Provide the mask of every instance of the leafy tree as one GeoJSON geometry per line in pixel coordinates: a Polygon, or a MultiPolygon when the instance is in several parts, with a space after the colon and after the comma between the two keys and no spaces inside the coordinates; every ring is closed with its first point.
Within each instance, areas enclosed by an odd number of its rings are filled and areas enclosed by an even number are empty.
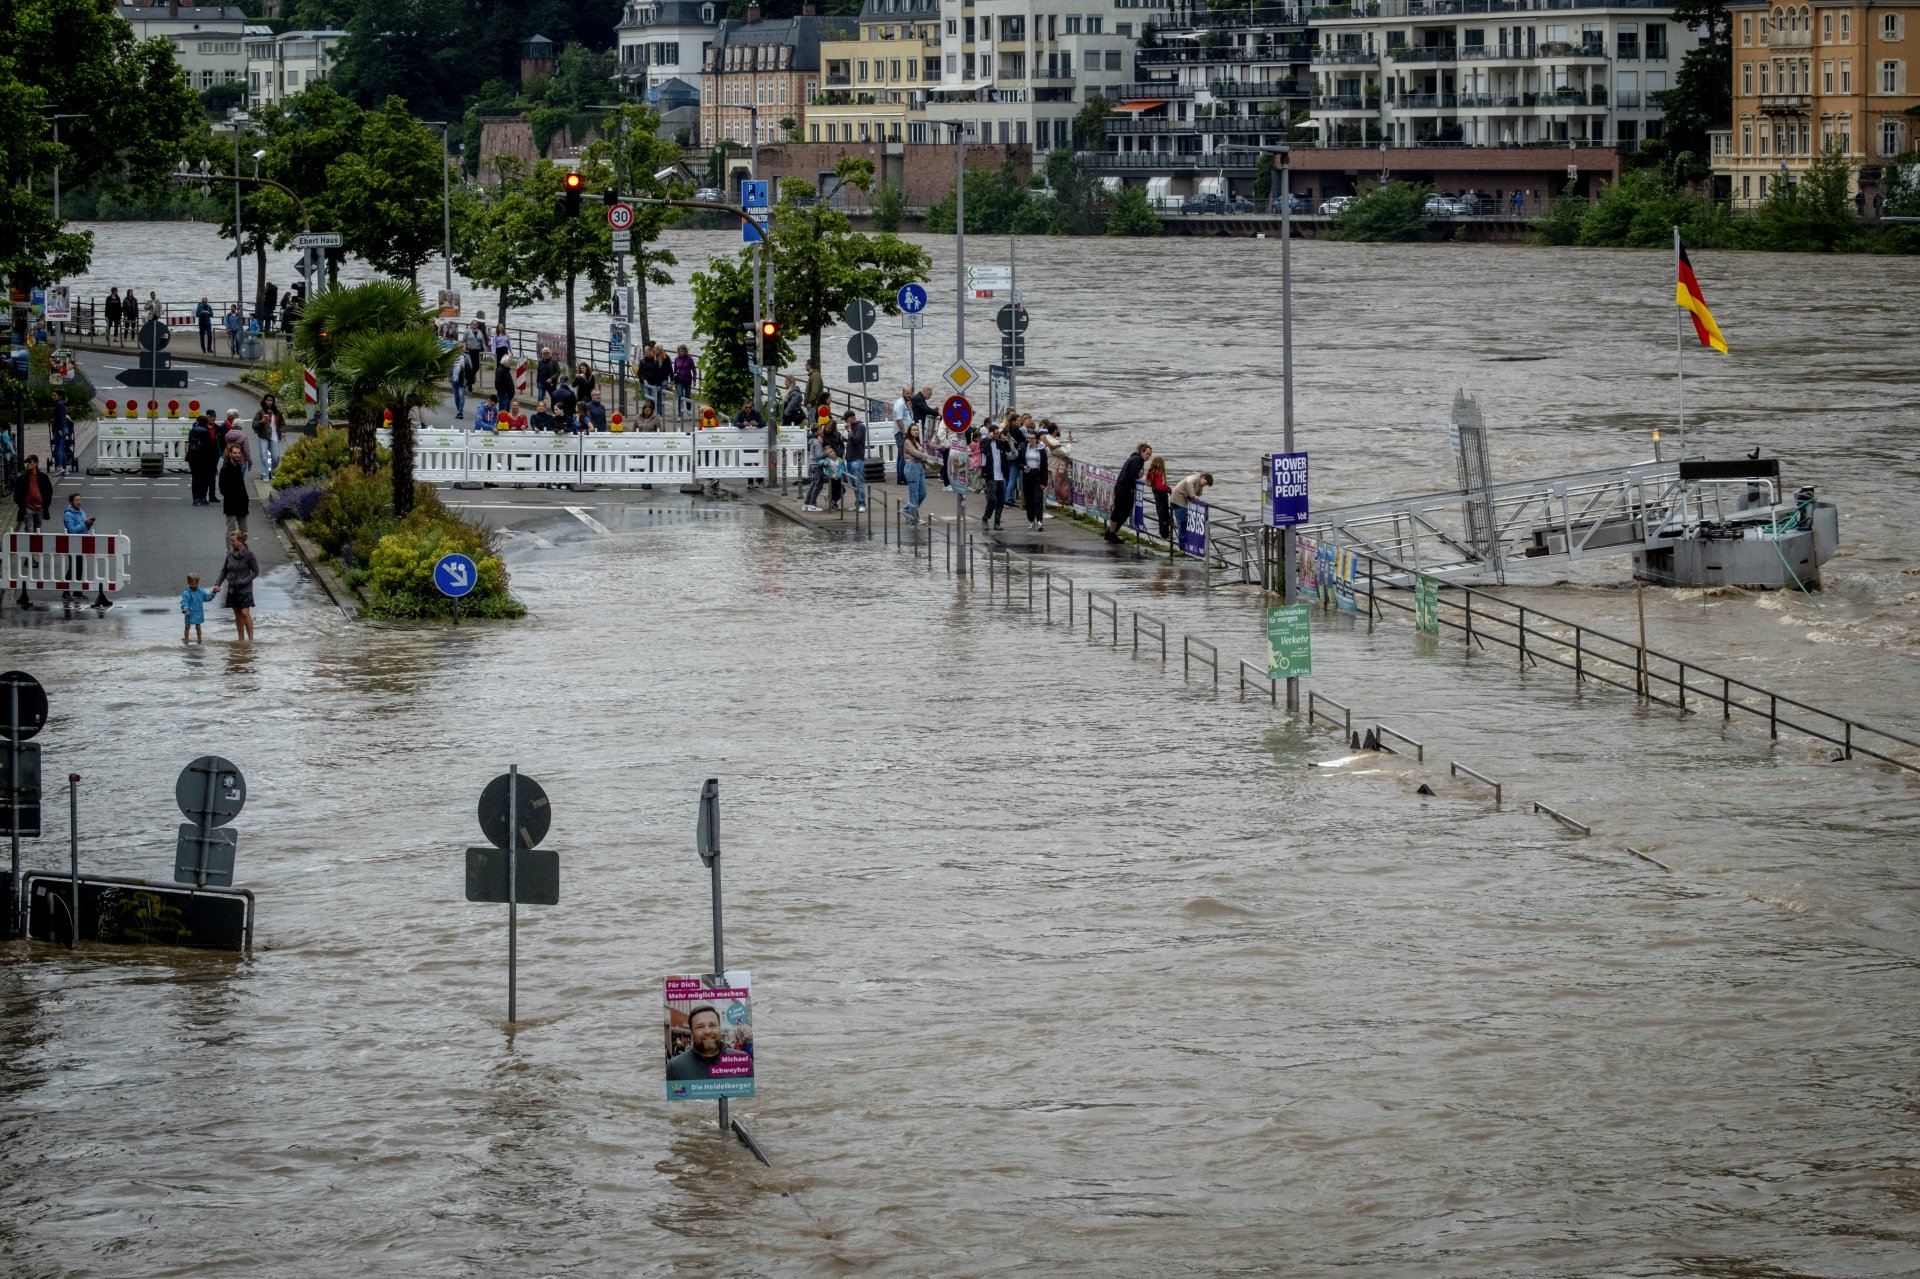
{"type": "Polygon", "coordinates": [[[871,206],[871,226],[878,232],[897,233],[903,223],[906,200],[903,188],[890,184],[883,184],[875,193],[871,206]]]}
{"type": "MultiPolygon", "coordinates": [[[[1026,181],[1009,160],[998,169],[970,167],[965,170],[966,231],[970,234],[1004,234],[1022,230],[1037,231],[1045,229],[1046,210],[1023,214],[1023,210],[1032,200],[1032,193],[1026,181]]],[[[925,218],[924,230],[936,234],[948,234],[954,231],[956,202],[952,189],[930,207],[925,218]]]]}
{"type": "Polygon", "coordinates": [[[1099,150],[1105,148],[1105,122],[1114,112],[1115,104],[1107,97],[1092,97],[1075,116],[1073,127],[1074,146],[1076,150],[1099,150]]]}
{"type": "Polygon", "coordinates": [[[1361,195],[1344,209],[1328,232],[1329,238],[1366,242],[1389,242],[1419,239],[1429,234],[1431,228],[1423,206],[1432,193],[1431,186],[1396,180],[1361,195]]]}
{"type": "Polygon", "coordinates": [[[215,85],[200,92],[199,98],[208,117],[215,120],[224,119],[229,110],[244,107],[247,94],[247,86],[238,80],[215,85]]]}
{"type": "MultiPolygon", "coordinates": [[[[770,248],[774,259],[776,312],[783,326],[808,337],[810,358],[820,363],[822,332],[837,322],[846,305],[859,298],[875,301],[887,314],[897,314],[896,292],[904,285],[925,278],[932,265],[926,252],[889,234],[866,235],[854,231],[849,217],[823,199],[815,199],[815,190],[803,181],[789,179],[781,182],[781,199],[772,224],[770,248]]],[[[836,175],[845,183],[867,190],[873,179],[872,160],[844,156],[836,166],[836,175]]]]}
{"type": "MultiPolygon", "coordinates": [[[[627,103],[597,126],[600,137],[583,152],[582,168],[595,189],[651,199],[691,196],[692,184],[682,181],[672,182],[655,176],[679,165],[680,148],[657,137],[661,119],[655,108],[627,103]]],[[[678,264],[675,255],[657,243],[664,228],[678,220],[679,211],[663,205],[635,204],[631,236],[638,327],[641,343],[651,342],[649,288],[670,286],[674,281],[667,268],[678,264]]],[[[588,302],[605,304],[596,294],[588,302]]]]}
{"type": "MultiPolygon", "coordinates": [[[[329,204],[329,171],[338,158],[358,151],[364,113],[324,81],[281,103],[264,107],[257,122],[267,136],[262,172],[292,190],[305,203],[316,230],[332,229],[324,220],[334,216],[329,204]]],[[[277,189],[265,188],[250,193],[244,215],[248,225],[268,229],[275,247],[285,249],[303,229],[297,206],[277,189]]],[[[324,250],[325,263],[329,278],[336,281],[346,248],[324,250]]]]}
{"type": "Polygon", "coordinates": [[[566,358],[571,363],[575,341],[577,284],[581,276],[586,275],[592,295],[604,306],[611,289],[611,238],[603,204],[583,201],[579,214],[566,216],[563,180],[566,170],[546,160],[537,163],[524,188],[529,196],[527,224],[522,228],[534,234],[529,247],[538,278],[551,289],[558,290],[564,297],[566,358]]]}
{"type": "Polygon", "coordinates": [[[1159,235],[1163,229],[1160,220],[1151,207],[1144,186],[1124,186],[1116,193],[1112,210],[1107,221],[1106,234],[1114,236],[1146,236],[1159,235]]]}
{"type": "Polygon", "coordinates": [[[122,190],[159,191],[202,114],[165,38],[135,42],[131,28],[113,8],[79,0],[8,0],[0,14],[0,180],[0,271],[17,287],[30,287],[84,272],[91,258],[91,236],[68,231],[52,217],[49,188],[52,168],[60,166],[63,186],[78,187],[102,179],[122,190]],[[72,116],[60,122],[60,146],[53,146],[48,115],[72,116]]]}
{"type": "Polygon", "coordinates": [[[1852,247],[1858,233],[1851,196],[1853,171],[1845,156],[1831,147],[1813,162],[1798,182],[1776,182],[1769,197],[1750,226],[1753,247],[1792,251],[1832,252],[1852,247]]]}
{"type": "Polygon", "coordinates": [[[324,204],[330,226],[342,233],[345,248],[387,275],[416,280],[420,266],[439,249],[442,239],[443,156],[440,139],[432,130],[409,115],[401,98],[391,97],[381,109],[363,116],[357,146],[328,166],[324,204]]]}
{"type": "Polygon", "coordinates": [[[472,46],[467,27],[471,20],[457,0],[361,0],[346,27],[347,35],[338,48],[336,67],[329,78],[343,94],[368,107],[398,96],[423,116],[445,119],[462,107],[468,65],[462,54],[472,46]]]}
{"type": "Polygon", "coordinates": [[[361,404],[369,420],[383,411],[391,414],[392,503],[396,517],[403,518],[412,511],[415,497],[413,411],[439,402],[457,353],[442,349],[440,340],[424,320],[399,330],[360,333],[339,342],[333,370],[338,385],[361,404]]]}
{"type": "Polygon", "coordinates": [[[1637,158],[1642,164],[1675,163],[1686,180],[1701,180],[1710,174],[1709,130],[1726,127],[1731,119],[1732,57],[1730,44],[1709,42],[1687,54],[1675,75],[1673,88],[1650,95],[1663,112],[1664,137],[1644,143],[1637,158]]]}
{"type": "Polygon", "coordinates": [[[1666,171],[1638,170],[1624,173],[1620,182],[1607,186],[1582,219],[1577,241],[1581,246],[1658,247],[1671,244],[1672,228],[1679,226],[1690,243],[1703,244],[1710,238],[1687,230],[1708,211],[1706,203],[1680,189],[1666,171]]]}
{"type": "Polygon", "coordinates": [[[340,367],[343,354],[354,340],[370,335],[405,332],[418,329],[431,333],[432,311],[423,306],[415,287],[407,282],[387,280],[322,291],[308,301],[293,334],[295,352],[330,388],[340,384],[345,397],[349,440],[357,465],[366,475],[374,474],[377,464],[376,411],[362,388],[347,380],[347,370],[340,367]]]}
{"type": "Polygon", "coordinates": [[[1533,223],[1539,244],[1569,246],[1578,243],[1581,229],[1589,208],[1588,202],[1574,191],[1574,181],[1569,180],[1563,190],[1551,203],[1543,215],[1533,223]]]}
{"type": "Polygon", "coordinates": [[[1047,182],[1053,193],[1051,206],[1047,211],[1047,231],[1059,235],[1094,235],[1104,232],[1106,219],[1100,207],[1101,190],[1096,179],[1077,165],[1072,150],[1061,148],[1048,152],[1044,166],[1047,182]]]}
{"type": "Polygon", "coordinates": [[[498,291],[497,323],[505,324],[510,309],[523,308],[548,296],[542,281],[538,277],[538,238],[546,218],[533,206],[532,197],[521,189],[501,189],[493,193],[463,196],[455,205],[454,257],[456,269],[475,283],[498,291]]]}
{"type": "MultiPolygon", "coordinates": [[[[700,384],[709,403],[722,410],[732,410],[750,399],[753,393],[748,367],[752,353],[747,336],[753,320],[753,285],[745,253],[711,256],[703,270],[694,272],[691,282],[694,305],[693,322],[695,333],[703,339],[699,356],[700,384]]],[[[792,361],[791,347],[783,335],[777,351],[770,354],[770,363],[777,367],[792,361]]]]}

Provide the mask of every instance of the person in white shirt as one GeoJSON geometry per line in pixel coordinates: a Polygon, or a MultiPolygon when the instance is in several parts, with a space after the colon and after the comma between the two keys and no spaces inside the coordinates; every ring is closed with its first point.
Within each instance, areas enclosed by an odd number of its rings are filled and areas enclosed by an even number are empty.
{"type": "Polygon", "coordinates": [[[912,421],[911,399],[912,391],[910,387],[903,387],[901,393],[892,406],[896,443],[896,481],[902,485],[906,485],[905,459],[903,446],[907,429],[912,421]]]}
{"type": "Polygon", "coordinates": [[[1173,486],[1170,497],[1174,520],[1180,537],[1184,538],[1188,513],[1188,503],[1197,499],[1214,481],[1210,473],[1201,472],[1192,474],[1173,486]]]}

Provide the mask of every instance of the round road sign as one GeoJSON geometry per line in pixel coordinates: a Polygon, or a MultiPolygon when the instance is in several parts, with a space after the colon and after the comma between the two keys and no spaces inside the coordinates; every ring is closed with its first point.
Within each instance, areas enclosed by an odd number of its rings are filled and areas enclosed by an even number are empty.
{"type": "Polygon", "coordinates": [[[942,408],[942,420],[951,431],[964,431],[970,424],[973,410],[969,401],[963,395],[955,394],[944,401],[942,408]]]}
{"type": "Polygon", "coordinates": [[[862,298],[855,298],[844,310],[843,317],[848,326],[856,332],[866,331],[872,328],[876,317],[876,311],[872,302],[862,298]]]}
{"type": "Polygon", "coordinates": [[[611,228],[615,230],[626,230],[631,228],[634,218],[634,211],[631,205],[623,203],[613,203],[607,207],[607,219],[611,228]]]}
{"type": "Polygon", "coordinates": [[[878,351],[878,342],[869,331],[855,332],[849,339],[847,346],[849,358],[860,364],[870,363],[876,356],[878,351]]]}
{"type": "Polygon", "coordinates": [[[0,738],[23,741],[33,738],[45,723],[49,704],[44,688],[35,677],[23,672],[11,671],[0,675],[0,738]],[[17,689],[18,731],[14,731],[11,710],[17,689]]]}
{"type": "MultiPolygon", "coordinates": [[[[549,801],[541,785],[524,775],[519,775],[517,792],[520,845],[522,850],[536,847],[550,830],[551,814],[549,801]]],[[[490,781],[483,790],[478,807],[479,823],[484,836],[497,848],[506,850],[509,825],[509,789],[513,775],[501,774],[490,781]]]]}
{"type": "Polygon", "coordinates": [[[910,283],[899,288],[896,299],[899,310],[907,314],[917,314],[925,308],[927,301],[927,293],[920,284],[910,283]]]}
{"type": "Polygon", "coordinates": [[[445,596],[456,599],[464,596],[474,590],[477,584],[477,567],[472,559],[461,553],[449,553],[436,562],[433,573],[436,588],[445,596]]]}
{"type": "Polygon", "coordinates": [[[231,821],[244,807],[246,792],[244,777],[232,762],[222,757],[209,755],[196,758],[184,768],[176,782],[176,803],[185,817],[212,827],[222,826],[231,821]]]}

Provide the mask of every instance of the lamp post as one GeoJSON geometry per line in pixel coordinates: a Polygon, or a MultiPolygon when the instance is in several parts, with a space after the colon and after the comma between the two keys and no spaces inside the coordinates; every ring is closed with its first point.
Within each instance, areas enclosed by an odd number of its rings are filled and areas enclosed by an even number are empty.
{"type": "Polygon", "coordinates": [[[1388,154],[1388,142],[1383,138],[1379,145],[1382,161],[1382,167],[1380,181],[1380,185],[1383,189],[1388,183],[1389,177],[1388,154]]]}
{"type": "Polygon", "coordinates": [[[445,288],[451,292],[453,285],[451,267],[450,202],[450,144],[449,140],[450,122],[424,120],[420,123],[440,128],[442,135],[443,219],[443,255],[445,270],[445,288]]]}
{"type": "MultiPolygon", "coordinates": [[[[1257,149],[1274,156],[1279,180],[1282,219],[1281,282],[1283,452],[1294,452],[1294,385],[1291,328],[1292,319],[1290,257],[1291,227],[1290,143],[1276,146],[1264,146],[1257,149]]],[[[1291,524],[1280,527],[1280,564],[1283,604],[1296,603],[1297,587],[1293,565],[1295,534],[1291,524]]],[[[1287,678],[1287,706],[1290,712],[1299,710],[1299,681],[1296,675],[1287,678]]]]}
{"type": "Polygon", "coordinates": [[[964,361],[965,245],[964,218],[964,122],[955,120],[942,122],[953,130],[952,138],[955,151],[956,175],[955,197],[956,239],[956,361],[964,361]]]}
{"type": "MultiPolygon", "coordinates": [[[[247,311],[244,294],[244,267],[241,250],[243,241],[242,230],[242,206],[240,185],[235,183],[235,247],[234,254],[236,265],[236,301],[243,318],[247,311]]],[[[232,127],[234,151],[233,172],[238,176],[240,168],[240,144],[242,127],[252,122],[244,112],[235,111],[230,114],[229,121],[232,127]]]]}
{"type": "MultiPolygon", "coordinates": [[[[53,173],[53,217],[56,223],[61,220],[61,168],[56,157],[53,173]]],[[[60,147],[59,122],[65,119],[83,118],[79,113],[50,114],[47,118],[52,122],[53,140],[56,150],[60,147]]]]}

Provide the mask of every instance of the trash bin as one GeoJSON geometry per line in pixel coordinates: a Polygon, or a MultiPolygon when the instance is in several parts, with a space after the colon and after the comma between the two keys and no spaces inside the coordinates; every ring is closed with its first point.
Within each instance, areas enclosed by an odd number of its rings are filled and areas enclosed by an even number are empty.
{"type": "Polygon", "coordinates": [[[242,342],[242,356],[249,361],[256,361],[261,358],[263,344],[259,336],[249,335],[242,342]]]}

